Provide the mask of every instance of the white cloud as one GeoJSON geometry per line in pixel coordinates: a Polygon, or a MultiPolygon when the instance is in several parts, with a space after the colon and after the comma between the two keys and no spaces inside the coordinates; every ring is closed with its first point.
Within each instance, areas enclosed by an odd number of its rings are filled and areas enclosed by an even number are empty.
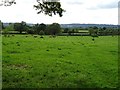
{"type": "Polygon", "coordinates": [[[59,17],[59,15],[51,17],[43,14],[37,14],[37,12],[33,7],[33,5],[37,4],[36,1],[37,0],[16,0],[17,4],[10,7],[5,7],[1,6],[0,9],[1,13],[0,14],[0,20],[4,22],[19,22],[24,21],[30,23],[51,23],[55,22],[60,23],[91,23],[108,24],[117,24],[118,22],[118,10],[116,6],[118,1],[119,0],[78,0],[60,0],[62,5],[62,6],[66,11],[67,12],[63,13],[63,18],[59,17]]]}

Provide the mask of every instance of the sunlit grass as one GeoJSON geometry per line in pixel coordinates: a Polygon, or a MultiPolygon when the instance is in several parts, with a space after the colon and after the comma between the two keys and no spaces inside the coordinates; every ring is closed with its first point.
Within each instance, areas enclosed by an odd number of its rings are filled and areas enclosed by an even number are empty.
{"type": "Polygon", "coordinates": [[[77,88],[91,88],[89,87],[96,88],[94,87],[102,88],[106,87],[109,88],[113,88],[117,87],[118,83],[118,38],[117,36],[111,37],[113,36],[101,36],[97,38],[95,38],[95,41],[92,41],[92,37],[88,36],[59,36],[55,38],[49,38],[49,36],[44,36],[44,38],[40,38],[40,36],[34,37],[30,35],[27,37],[24,35],[14,35],[16,36],[6,37],[3,36],[2,48],[3,48],[2,54],[3,54],[2,58],[3,64],[3,88],[55,88],[53,87],[64,88],[70,87],[77,88]]]}

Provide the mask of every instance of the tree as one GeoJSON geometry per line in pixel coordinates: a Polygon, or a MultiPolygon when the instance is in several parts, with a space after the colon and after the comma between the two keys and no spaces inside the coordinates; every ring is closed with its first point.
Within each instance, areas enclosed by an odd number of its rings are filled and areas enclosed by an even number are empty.
{"type": "Polygon", "coordinates": [[[60,17],[64,16],[61,14],[66,11],[65,10],[61,8],[61,6],[60,2],[47,2],[47,0],[46,1],[44,0],[45,1],[41,0],[43,1],[41,3],[40,0],[37,0],[38,4],[39,5],[35,5],[33,6],[37,9],[35,10],[39,10],[38,13],[39,14],[40,13],[44,13],[46,15],[52,16],[54,13],[54,15],[59,14],[60,17]]]}
{"type": "Polygon", "coordinates": [[[22,33],[21,24],[22,23],[15,23],[14,26],[15,31],[20,31],[18,32],[22,33]]]}
{"type": "Polygon", "coordinates": [[[2,5],[7,6],[11,6],[12,4],[16,4],[15,0],[9,0],[11,1],[7,0],[2,0],[2,4],[1,2],[0,6],[4,6],[2,5]]]}
{"type": "Polygon", "coordinates": [[[21,35],[24,30],[25,32],[27,28],[26,27],[26,22],[22,21],[21,23],[15,23],[14,26],[15,31],[19,31],[20,33],[21,35]]]}
{"type": "Polygon", "coordinates": [[[55,35],[61,32],[61,28],[59,24],[58,23],[54,23],[52,24],[47,26],[46,30],[47,34],[55,35]]]}
{"type": "Polygon", "coordinates": [[[40,30],[38,22],[37,25],[36,23],[33,27],[34,31],[35,34],[39,34],[40,30]]]}
{"type": "Polygon", "coordinates": [[[28,34],[34,34],[33,26],[26,25],[28,26],[25,28],[27,28],[26,31],[28,34]]]}
{"type": "Polygon", "coordinates": [[[95,27],[89,27],[89,34],[92,36],[97,36],[98,34],[98,27],[94,26],[95,27]]]}
{"type": "Polygon", "coordinates": [[[118,35],[120,35],[120,26],[118,26],[118,35]]]}
{"type": "Polygon", "coordinates": [[[95,41],[95,37],[98,37],[98,27],[94,26],[95,27],[89,27],[89,33],[92,38],[92,41],[95,41]]]}
{"type": "Polygon", "coordinates": [[[46,28],[46,25],[44,23],[38,24],[38,23],[33,26],[34,32],[35,34],[39,34],[41,30],[42,31],[45,32],[46,28]]]}
{"type": "Polygon", "coordinates": [[[102,28],[103,32],[102,30],[103,34],[103,35],[107,35],[108,34],[107,30],[109,29],[105,27],[102,28]]]}
{"type": "Polygon", "coordinates": [[[93,28],[91,27],[89,27],[89,35],[92,35],[93,33],[93,28]]]}
{"type": "MultiPolygon", "coordinates": [[[[33,6],[37,9],[35,10],[40,10],[36,13],[38,14],[41,13],[45,13],[43,14],[51,16],[54,14],[55,15],[58,14],[61,18],[63,16],[63,12],[64,12],[66,11],[62,8],[61,7],[61,3],[59,2],[52,2],[52,0],[50,0],[48,3],[48,0],[37,0],[38,4],[33,6]]],[[[7,0],[3,0],[5,1],[1,1],[4,3],[0,4],[0,6],[4,5],[5,6],[10,6],[14,4],[16,4],[15,0],[10,0],[12,1],[7,0]]]]}
{"type": "Polygon", "coordinates": [[[10,33],[10,31],[14,31],[14,24],[10,23],[12,24],[8,24],[10,25],[8,26],[3,29],[3,34],[4,32],[5,36],[8,36],[6,35],[10,33]]]}
{"type": "Polygon", "coordinates": [[[2,30],[2,23],[0,19],[0,34],[2,30]]]}
{"type": "Polygon", "coordinates": [[[68,33],[68,35],[71,35],[72,34],[72,30],[69,30],[68,33]]]}
{"type": "Polygon", "coordinates": [[[0,29],[2,32],[3,28],[4,30],[5,28],[2,21],[0,19],[0,29]]]}
{"type": "Polygon", "coordinates": [[[103,30],[106,30],[108,28],[104,27],[103,26],[103,30]]]}
{"type": "Polygon", "coordinates": [[[70,28],[65,28],[63,33],[68,33],[69,29],[70,28]]]}
{"type": "Polygon", "coordinates": [[[102,28],[100,26],[99,31],[99,35],[103,35],[103,33],[104,33],[102,28]]]}
{"type": "Polygon", "coordinates": [[[40,30],[41,31],[45,32],[46,28],[46,25],[43,23],[42,22],[39,26],[40,30]]]}
{"type": "Polygon", "coordinates": [[[39,33],[40,36],[41,34],[41,38],[43,38],[44,32],[42,29],[39,33]]]}
{"type": "Polygon", "coordinates": [[[92,28],[96,30],[99,28],[95,26],[92,28]]]}

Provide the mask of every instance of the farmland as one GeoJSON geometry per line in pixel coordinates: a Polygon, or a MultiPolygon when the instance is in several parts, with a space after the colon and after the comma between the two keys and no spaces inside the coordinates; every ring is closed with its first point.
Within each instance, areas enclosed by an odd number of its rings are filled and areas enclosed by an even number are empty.
{"type": "Polygon", "coordinates": [[[97,88],[114,88],[118,87],[118,38],[117,36],[111,37],[113,36],[100,36],[93,41],[92,42],[92,37],[88,36],[58,36],[54,38],[50,38],[49,36],[44,36],[44,38],[40,38],[40,36],[35,37],[31,35],[16,35],[14,36],[6,37],[2,36],[2,70],[3,88],[97,88]]]}

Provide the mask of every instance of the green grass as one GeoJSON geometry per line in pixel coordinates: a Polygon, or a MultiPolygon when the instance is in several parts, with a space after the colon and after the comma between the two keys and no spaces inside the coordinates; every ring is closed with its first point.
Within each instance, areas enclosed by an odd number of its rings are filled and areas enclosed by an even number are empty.
{"type": "Polygon", "coordinates": [[[2,89],[2,35],[0,33],[0,89],[2,89]]]}
{"type": "Polygon", "coordinates": [[[118,38],[117,36],[111,37],[113,36],[100,36],[99,38],[95,38],[95,41],[92,41],[92,37],[86,36],[59,36],[55,38],[49,38],[49,36],[44,36],[43,40],[39,35],[36,39],[30,35],[26,38],[25,35],[15,35],[17,36],[5,37],[3,35],[2,47],[3,51],[2,52],[2,67],[3,73],[2,71],[3,77],[2,75],[3,81],[3,88],[69,88],[102,88],[116,88],[118,84],[118,38]]]}

